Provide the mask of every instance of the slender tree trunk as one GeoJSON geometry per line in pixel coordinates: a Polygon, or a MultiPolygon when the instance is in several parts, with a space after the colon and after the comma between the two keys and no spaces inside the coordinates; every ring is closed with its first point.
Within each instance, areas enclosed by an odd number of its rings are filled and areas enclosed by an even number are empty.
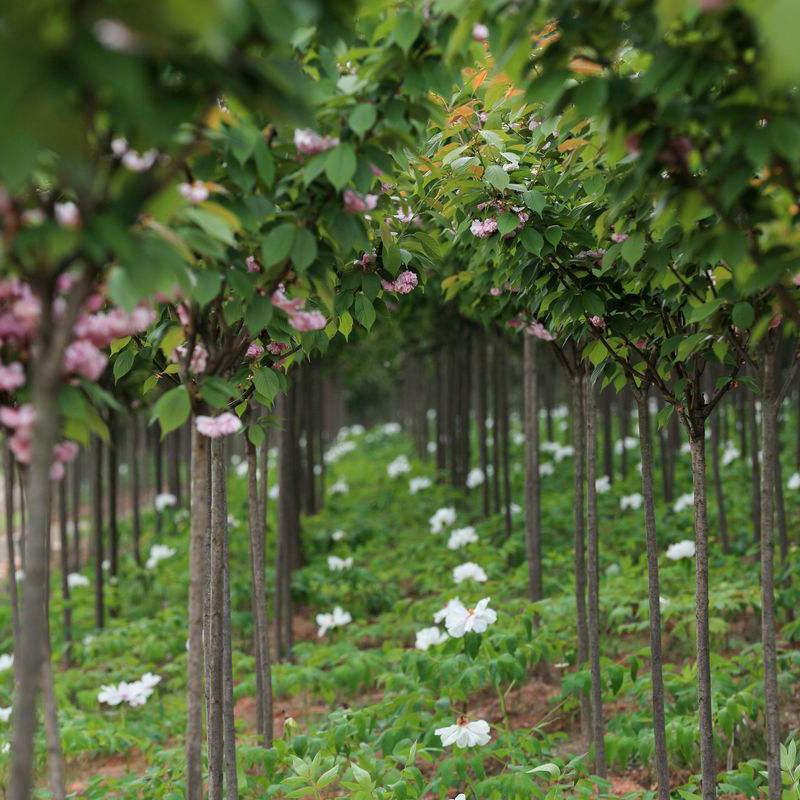
{"type": "Polygon", "coordinates": [[[603,457],[604,473],[613,483],[614,475],[613,442],[613,423],[611,403],[611,395],[608,388],[601,393],[602,422],[603,428],[603,457]]]}
{"type": "Polygon", "coordinates": [[[132,521],[133,553],[135,562],[138,567],[142,567],[141,548],[141,518],[140,514],[141,492],[139,463],[141,455],[141,442],[139,422],[138,417],[134,414],[131,419],[132,440],[131,445],[133,456],[130,461],[131,479],[132,521]]]}
{"type": "Polygon", "coordinates": [[[279,458],[279,485],[276,566],[276,636],[279,658],[286,659],[291,658],[292,636],[291,576],[292,571],[291,550],[295,512],[296,495],[295,478],[295,450],[293,442],[292,399],[290,392],[281,397],[280,402],[282,425],[280,435],[279,458]]]}
{"type": "MultiPolygon", "coordinates": [[[[258,486],[256,473],[257,457],[255,445],[248,439],[246,443],[248,470],[248,490],[252,608],[253,618],[253,647],[256,663],[257,730],[262,739],[263,747],[271,747],[273,736],[273,713],[269,635],[266,605],[266,592],[264,576],[265,560],[265,520],[258,497],[258,486]]],[[[261,468],[266,470],[266,464],[261,468]]]]}
{"type": "Polygon", "coordinates": [[[619,412],[620,440],[622,446],[621,451],[620,471],[623,480],[627,478],[628,468],[628,455],[625,441],[629,434],[629,419],[630,413],[627,393],[624,389],[617,395],[617,401],[619,412]]]}
{"type": "Polygon", "coordinates": [[[717,519],[723,552],[728,553],[730,549],[724,491],[721,474],[720,461],[720,423],[718,415],[713,415],[711,422],[712,471],[717,509],[717,519]]]}
{"type": "Polygon", "coordinates": [[[759,542],[761,538],[761,491],[760,487],[761,479],[761,470],[759,458],[760,454],[758,423],[756,413],[755,397],[752,392],[748,392],[747,399],[747,417],[750,436],[751,478],[753,538],[755,542],[759,542]]]}
{"type": "MultiPolygon", "coordinates": [[[[110,441],[108,447],[108,520],[109,548],[109,572],[110,584],[116,584],[119,570],[119,541],[118,518],[118,454],[117,449],[121,432],[117,416],[112,412],[110,419],[110,441]]],[[[117,593],[112,593],[112,603],[109,614],[113,617],[118,615],[117,600],[117,593]]]]}
{"type": "Polygon", "coordinates": [[[524,338],[523,369],[525,456],[525,498],[526,550],[529,580],[528,587],[530,600],[537,601],[542,600],[541,528],[541,507],[539,461],[539,411],[537,357],[538,346],[533,336],[525,334],[524,338]]]}
{"type": "Polygon", "coordinates": [[[180,429],[172,432],[169,436],[169,467],[170,473],[169,480],[171,493],[175,495],[178,506],[182,506],[182,486],[180,470],[180,429]]]}
{"type": "MultiPolygon", "coordinates": [[[[153,446],[154,472],[154,497],[162,493],[164,484],[163,471],[163,448],[162,439],[158,432],[154,430],[152,448],[153,446]]],[[[162,514],[156,510],[156,532],[160,534],[162,525],[162,514]]]]}
{"type": "Polygon", "coordinates": [[[592,737],[594,743],[595,773],[606,778],[607,772],[605,751],[602,688],[602,677],[600,661],[599,558],[599,538],[596,481],[597,477],[596,460],[596,417],[594,388],[588,375],[584,379],[585,434],[586,438],[587,518],[588,621],[588,643],[591,678],[592,676],[591,700],[592,737]]]}
{"type": "Polygon", "coordinates": [[[501,496],[501,460],[500,439],[498,421],[500,415],[501,399],[502,368],[500,350],[500,342],[494,337],[492,345],[492,370],[493,374],[492,387],[492,465],[493,469],[492,476],[492,510],[496,513],[502,510],[501,496]]]}
{"type": "Polygon", "coordinates": [[[66,796],[64,774],[64,763],[61,745],[52,664],[48,638],[44,645],[46,652],[42,672],[42,681],[45,735],[47,751],[48,772],[51,796],[55,800],[64,800],[66,796]]]}
{"type": "Polygon", "coordinates": [[[782,419],[779,407],[777,423],[777,456],[775,460],[774,501],[781,559],[781,564],[785,565],[788,557],[789,545],[786,510],[783,486],[783,471],[781,457],[781,439],[780,435],[782,419]]]}
{"type": "Polygon", "coordinates": [[[94,471],[92,486],[92,495],[94,539],[95,585],[95,626],[103,629],[105,622],[104,571],[103,569],[104,553],[103,507],[103,449],[101,440],[96,438],[92,451],[94,471]]]}
{"type": "Polygon", "coordinates": [[[510,538],[512,530],[511,507],[511,493],[509,451],[509,430],[508,365],[504,342],[498,339],[499,378],[498,395],[498,406],[495,425],[495,444],[499,446],[500,466],[502,473],[502,509],[503,513],[506,539],[510,538]]]}
{"type": "MultiPolygon", "coordinates": [[[[588,625],[586,599],[587,592],[585,494],[585,412],[583,398],[583,387],[584,375],[581,366],[577,363],[573,392],[573,444],[575,453],[573,510],[574,518],[574,564],[576,601],[578,668],[583,669],[588,661],[588,625]]],[[[580,694],[581,714],[581,728],[584,739],[590,744],[592,735],[590,697],[585,691],[580,694]]]]}
{"type": "Polygon", "coordinates": [[[701,771],[701,791],[703,800],[713,800],[716,796],[716,770],[714,750],[712,715],[712,696],[710,660],[709,607],[708,584],[708,530],[705,443],[705,422],[699,417],[692,421],[692,428],[689,432],[692,458],[692,473],[694,496],[694,514],[696,587],[695,596],[698,687],[699,728],[701,771]]]}
{"type": "Polygon", "coordinates": [[[16,552],[14,537],[14,474],[15,468],[13,455],[7,443],[7,438],[5,444],[4,479],[5,523],[8,566],[8,588],[11,608],[13,640],[16,648],[19,642],[20,630],[20,616],[17,583],[15,578],[16,562],[16,552]]]}
{"type": "Polygon", "coordinates": [[[444,345],[440,345],[436,357],[437,362],[436,377],[436,397],[437,401],[436,428],[436,468],[440,475],[445,471],[447,462],[446,419],[447,414],[446,397],[446,376],[445,372],[446,362],[446,349],[444,345]]]}
{"type": "Polygon", "coordinates": [[[203,671],[204,667],[203,650],[204,600],[206,580],[205,571],[205,556],[209,509],[211,500],[208,481],[210,440],[200,434],[193,424],[191,434],[191,516],[189,550],[189,590],[188,607],[189,645],[187,669],[187,705],[188,709],[186,741],[187,775],[187,800],[202,800],[203,791],[202,752],[203,671]]]}
{"type": "Polygon", "coordinates": [[[780,762],[780,716],[777,671],[777,657],[774,583],[773,508],[775,481],[779,456],[777,428],[780,372],[778,361],[777,339],[769,333],[763,343],[761,364],[762,374],[762,398],[761,449],[763,461],[760,490],[760,510],[761,514],[760,535],[762,616],[761,623],[764,670],[766,738],[769,800],[782,800],[782,784],[780,762]]]}
{"type": "Polygon", "coordinates": [[[70,469],[71,476],[72,512],[72,546],[73,550],[72,571],[80,572],[83,562],[80,526],[81,522],[81,486],[83,474],[84,454],[82,450],[73,462],[70,469]]]}
{"type": "Polygon", "coordinates": [[[223,792],[224,754],[224,718],[223,713],[224,631],[223,626],[225,581],[224,576],[225,532],[226,524],[224,502],[222,495],[224,476],[224,460],[221,439],[211,439],[211,519],[210,542],[208,629],[209,633],[207,654],[208,708],[207,733],[208,740],[209,800],[221,800],[223,792]]]}
{"type": "Polygon", "coordinates": [[[659,555],[656,526],[653,467],[652,432],[647,390],[640,390],[636,394],[642,469],[642,490],[644,502],[645,532],[648,572],[648,586],[651,674],[651,691],[654,739],[654,761],[659,800],[670,800],[670,786],[665,727],[665,706],[661,630],[660,583],[658,559],[659,555]]]}
{"type": "Polygon", "coordinates": [[[488,473],[488,464],[489,466],[486,422],[488,402],[488,382],[489,378],[487,366],[486,343],[485,334],[481,331],[476,343],[476,381],[477,385],[476,398],[477,431],[480,468],[484,476],[484,480],[481,486],[482,496],[482,506],[483,516],[487,517],[490,512],[490,479],[488,473]]]}

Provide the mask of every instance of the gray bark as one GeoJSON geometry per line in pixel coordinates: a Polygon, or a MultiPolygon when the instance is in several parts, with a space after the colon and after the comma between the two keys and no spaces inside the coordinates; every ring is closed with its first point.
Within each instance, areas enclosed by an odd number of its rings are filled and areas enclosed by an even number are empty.
{"type": "Polygon", "coordinates": [[[534,601],[542,600],[541,535],[541,508],[539,462],[539,411],[537,357],[538,342],[530,335],[524,335],[523,372],[525,452],[525,499],[526,549],[529,581],[528,585],[529,597],[534,601]]]}

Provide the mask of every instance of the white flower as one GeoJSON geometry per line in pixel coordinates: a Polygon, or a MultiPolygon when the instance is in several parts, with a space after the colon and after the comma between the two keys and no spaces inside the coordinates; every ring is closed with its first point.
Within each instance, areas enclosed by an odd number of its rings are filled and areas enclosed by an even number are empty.
{"type": "Polygon", "coordinates": [[[124,681],[116,685],[103,685],[98,695],[98,702],[112,706],[116,706],[125,703],[132,707],[136,707],[144,705],[153,693],[155,687],[161,680],[160,676],[147,672],[139,680],[128,683],[124,681]]]}
{"type": "Polygon", "coordinates": [[[454,507],[444,507],[438,509],[429,519],[430,529],[431,533],[440,533],[444,527],[454,525],[456,518],[456,512],[454,507]]]}
{"type": "Polygon", "coordinates": [[[609,492],[611,488],[611,484],[610,477],[606,475],[596,478],[595,485],[595,489],[598,494],[609,492]]]}
{"type": "Polygon", "coordinates": [[[17,569],[15,572],[15,582],[20,582],[24,581],[25,575],[25,571],[22,569],[17,569]]]}
{"type": "Polygon", "coordinates": [[[426,448],[428,453],[431,454],[435,454],[437,450],[437,443],[434,441],[429,441],[427,444],[426,448]]]}
{"type": "MultiPolygon", "coordinates": [[[[728,443],[723,452],[721,458],[721,462],[723,466],[727,466],[741,456],[740,451],[730,443],[728,443]]],[[[800,488],[800,475],[798,475],[798,488],[800,488]]]]}
{"type": "Polygon", "coordinates": [[[791,490],[795,490],[800,489],[800,473],[796,472],[791,475],[787,483],[787,488],[791,490]]]}
{"type": "Polygon", "coordinates": [[[387,473],[390,478],[394,478],[411,470],[411,466],[408,459],[405,455],[400,455],[391,462],[387,467],[387,473]]]}
{"type": "Polygon", "coordinates": [[[459,793],[459,794],[455,796],[452,800],[466,800],[466,797],[464,793],[459,793]]]}
{"type": "Polygon", "coordinates": [[[627,436],[622,439],[616,441],[614,447],[615,454],[621,454],[625,450],[630,450],[635,448],[638,444],[638,438],[631,436],[627,436]]]}
{"type": "Polygon", "coordinates": [[[206,184],[201,181],[197,180],[192,183],[184,182],[179,185],[178,190],[182,197],[189,202],[194,203],[199,203],[208,199],[210,193],[206,184]]]}
{"type": "Polygon", "coordinates": [[[463,637],[468,632],[482,633],[497,620],[497,613],[489,607],[490,598],[483,598],[472,608],[466,608],[459,600],[450,602],[445,619],[445,625],[449,634],[455,638],[463,637]]]}
{"type": "Polygon", "coordinates": [[[569,445],[564,446],[559,446],[553,453],[554,460],[558,463],[568,457],[572,457],[574,454],[574,447],[569,445]]]}
{"type": "Polygon", "coordinates": [[[380,430],[382,434],[387,435],[395,435],[400,433],[402,429],[400,424],[396,422],[390,422],[383,425],[380,430]]]}
{"type": "Polygon", "coordinates": [[[321,639],[328,631],[335,628],[344,626],[352,622],[352,617],[350,613],[345,611],[340,607],[336,606],[331,613],[324,613],[316,615],[316,622],[319,627],[318,635],[321,639]]]}
{"type": "Polygon", "coordinates": [[[329,487],[328,492],[333,495],[338,494],[346,494],[349,490],[349,486],[344,479],[340,479],[329,487]]]}
{"type": "Polygon", "coordinates": [[[541,443],[540,448],[542,452],[546,452],[553,453],[561,447],[558,443],[550,441],[546,441],[541,443]]]}
{"type": "Polygon", "coordinates": [[[90,582],[89,578],[79,573],[70,573],[67,577],[68,588],[75,588],[89,586],[90,582]]]}
{"type": "Polygon", "coordinates": [[[611,577],[615,576],[620,574],[621,570],[620,566],[616,563],[612,563],[606,568],[605,572],[606,576],[611,577]]]}
{"type": "Polygon", "coordinates": [[[679,513],[688,508],[693,506],[694,501],[694,497],[693,493],[689,493],[681,495],[677,498],[673,506],[673,510],[675,513],[679,513]]]}
{"type": "Polygon", "coordinates": [[[638,510],[641,506],[643,502],[643,496],[638,493],[633,493],[633,494],[620,497],[620,509],[623,510],[629,509],[638,510]]]}
{"type": "Polygon", "coordinates": [[[0,707],[0,721],[7,722],[10,718],[12,711],[12,707],[0,707]]]}
{"type": "Polygon", "coordinates": [[[539,473],[541,477],[548,476],[554,474],[555,469],[552,462],[541,462],[539,468],[539,473]]]}
{"type": "Polygon", "coordinates": [[[415,494],[419,491],[429,488],[432,484],[431,479],[426,477],[416,477],[409,480],[409,491],[411,494],[415,494]]]}
{"type": "Polygon", "coordinates": [[[450,535],[447,545],[448,549],[455,550],[460,548],[468,544],[478,542],[478,537],[473,526],[466,526],[468,527],[453,530],[450,535]]]}
{"type": "Polygon", "coordinates": [[[242,461],[235,466],[235,472],[238,477],[245,477],[248,473],[248,464],[246,461],[242,461]]]}
{"type": "Polygon", "coordinates": [[[272,500],[277,500],[279,496],[279,484],[275,484],[269,488],[268,493],[268,498],[272,500]]]}
{"type": "Polygon", "coordinates": [[[331,554],[327,559],[328,566],[331,571],[344,571],[350,569],[353,564],[353,557],[341,558],[331,554]]]}
{"type": "Polygon", "coordinates": [[[667,558],[671,560],[679,560],[685,558],[692,558],[695,554],[695,543],[691,540],[683,540],[669,546],[666,553],[667,558]]]}
{"type": "Polygon", "coordinates": [[[481,485],[485,482],[485,476],[483,471],[479,466],[470,470],[466,479],[466,484],[467,488],[475,488],[481,485]]]}
{"type": "Polygon", "coordinates": [[[172,556],[176,553],[175,549],[167,545],[161,544],[155,544],[151,546],[149,557],[146,563],[146,568],[153,569],[159,562],[172,556]]]}
{"type": "Polygon", "coordinates": [[[684,442],[681,446],[680,450],[681,454],[686,455],[687,455],[691,453],[691,446],[690,442],[684,442]]]}
{"type": "Polygon", "coordinates": [[[512,432],[512,441],[515,445],[520,446],[525,443],[525,437],[524,433],[518,431],[512,432]]]}
{"type": "Polygon", "coordinates": [[[459,748],[463,748],[486,745],[491,740],[489,724],[484,720],[469,721],[466,717],[462,717],[457,720],[456,724],[436,729],[435,734],[440,737],[443,747],[454,745],[459,748]]]}
{"type": "Polygon", "coordinates": [[[346,533],[342,530],[335,530],[331,535],[331,539],[335,542],[341,541],[346,538],[346,533]]]}
{"type": "Polygon", "coordinates": [[[659,595],[659,607],[662,611],[670,604],[670,600],[665,596],[659,595]]]}
{"type": "Polygon", "coordinates": [[[453,569],[453,581],[458,584],[466,580],[473,580],[481,583],[487,581],[487,576],[484,570],[478,565],[472,562],[466,562],[453,569]]]}
{"type": "Polygon", "coordinates": [[[461,605],[461,601],[457,597],[448,601],[448,603],[440,610],[434,613],[433,618],[434,622],[438,624],[445,620],[447,615],[451,608],[461,605]]]}
{"type": "Polygon", "coordinates": [[[430,647],[442,644],[449,637],[436,626],[432,626],[417,631],[415,646],[418,650],[427,651],[430,647]]]}
{"type": "Polygon", "coordinates": [[[339,441],[329,448],[324,455],[323,459],[326,464],[332,464],[348,453],[356,449],[356,442],[346,439],[342,441],[339,441]]]}
{"type": "Polygon", "coordinates": [[[161,493],[156,496],[154,501],[156,510],[158,513],[162,513],[167,507],[173,507],[177,505],[177,499],[175,495],[170,493],[161,493]]]}

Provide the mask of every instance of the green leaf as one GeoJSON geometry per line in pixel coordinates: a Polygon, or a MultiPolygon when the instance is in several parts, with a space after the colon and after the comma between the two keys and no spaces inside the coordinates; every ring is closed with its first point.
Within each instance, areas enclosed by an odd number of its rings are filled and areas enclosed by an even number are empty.
{"type": "Polygon", "coordinates": [[[545,231],[544,235],[548,242],[555,248],[561,240],[563,232],[560,226],[556,225],[550,225],[545,231]]]}
{"type": "Polygon", "coordinates": [[[214,376],[209,376],[204,379],[200,389],[200,393],[203,399],[212,406],[220,409],[227,408],[230,400],[236,396],[238,392],[235,385],[221,378],[214,376]]]}
{"type": "Polygon", "coordinates": [[[498,218],[498,227],[501,235],[505,235],[516,229],[519,224],[519,219],[515,214],[505,213],[498,218]]]}
{"type": "Polygon", "coordinates": [[[262,137],[255,147],[254,154],[257,172],[260,179],[268,188],[272,187],[275,176],[275,161],[269,148],[262,137]]]}
{"type": "Polygon", "coordinates": [[[523,201],[528,208],[535,213],[540,214],[545,205],[545,196],[538,190],[532,189],[523,193],[523,201]]]}
{"type": "Polygon", "coordinates": [[[406,54],[419,34],[422,26],[422,19],[417,15],[410,11],[405,11],[399,15],[394,25],[394,29],[391,38],[406,54]]]}
{"type": "Polygon", "coordinates": [[[291,259],[294,266],[297,271],[302,273],[313,263],[317,255],[317,243],[313,234],[307,228],[301,228],[297,230],[291,252],[291,259]]]}
{"type": "Polygon", "coordinates": [[[754,309],[749,302],[743,301],[738,303],[733,307],[732,314],[732,319],[737,328],[744,329],[749,329],[753,324],[755,317],[754,309]]]}
{"type": "Polygon", "coordinates": [[[374,105],[367,103],[363,103],[354,107],[350,113],[348,119],[348,124],[350,128],[359,138],[363,138],[364,134],[373,126],[376,120],[376,110],[374,105]]]}
{"type": "Polygon", "coordinates": [[[269,297],[255,294],[248,305],[244,317],[246,325],[251,334],[256,335],[268,325],[273,315],[273,307],[269,297]]]}
{"type": "Polygon", "coordinates": [[[356,156],[352,146],[346,143],[342,143],[335,148],[329,151],[325,161],[325,172],[331,183],[337,190],[341,190],[353,176],[355,172],[357,164],[356,156]]]}
{"type": "Polygon", "coordinates": [[[133,365],[136,354],[133,348],[127,348],[120,352],[114,361],[113,372],[115,382],[117,382],[129,372],[133,365]]]}
{"type": "Polygon", "coordinates": [[[344,310],[339,317],[339,330],[347,340],[352,330],[353,326],[353,319],[349,311],[344,310]]]}
{"type": "Polygon", "coordinates": [[[202,307],[215,298],[219,292],[222,280],[222,276],[219,272],[211,270],[203,270],[195,274],[195,283],[191,291],[192,298],[202,307]]]}
{"type": "Polygon", "coordinates": [[[253,383],[256,391],[266,405],[271,405],[280,390],[280,381],[275,371],[269,368],[259,368],[253,370],[253,383]]]}
{"type": "Polygon", "coordinates": [[[624,260],[632,267],[640,260],[643,254],[645,246],[645,241],[643,233],[634,233],[622,244],[621,253],[624,260]]]}
{"type": "Polygon", "coordinates": [[[263,242],[261,250],[262,258],[262,263],[264,267],[269,267],[285,260],[289,257],[294,240],[296,229],[294,225],[288,222],[280,224],[269,232],[263,242]]]}
{"type": "Polygon", "coordinates": [[[507,188],[510,182],[510,178],[501,165],[491,165],[486,168],[484,175],[484,179],[495,189],[502,192],[507,188]]]}
{"type": "Polygon", "coordinates": [[[520,234],[519,237],[527,251],[534,255],[539,255],[541,252],[544,245],[544,240],[541,234],[536,230],[527,226],[520,234]]]}
{"type": "Polygon", "coordinates": [[[189,417],[191,409],[189,395],[185,386],[178,386],[164,393],[154,405],[151,416],[151,422],[158,420],[161,428],[162,438],[171,431],[176,429],[186,422],[189,417]]]}
{"type": "Polygon", "coordinates": [[[355,297],[354,310],[356,319],[369,331],[376,320],[376,313],[372,304],[364,294],[360,294],[355,297]]]}

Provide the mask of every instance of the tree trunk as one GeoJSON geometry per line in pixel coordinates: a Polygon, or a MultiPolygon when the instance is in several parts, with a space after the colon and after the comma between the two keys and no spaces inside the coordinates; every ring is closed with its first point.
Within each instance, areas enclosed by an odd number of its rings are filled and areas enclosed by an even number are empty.
{"type": "Polygon", "coordinates": [[[652,433],[647,390],[640,390],[636,394],[642,469],[642,489],[644,505],[646,550],[647,554],[652,706],[653,718],[655,775],[657,779],[659,800],[670,800],[670,786],[665,727],[665,709],[661,631],[660,584],[658,559],[659,555],[656,526],[653,468],[652,433]]]}
{"type": "Polygon", "coordinates": [[[193,424],[191,445],[191,514],[189,552],[189,589],[188,608],[189,646],[187,668],[187,721],[186,744],[187,770],[187,800],[202,800],[203,788],[202,759],[202,716],[203,694],[203,627],[205,584],[205,557],[210,499],[208,478],[209,470],[209,439],[201,435],[193,424]]]}
{"type": "Polygon", "coordinates": [[[596,418],[594,388],[588,375],[583,380],[584,393],[586,457],[588,561],[588,644],[591,678],[591,704],[592,738],[594,743],[595,773],[606,778],[607,772],[605,752],[602,689],[602,679],[600,659],[599,561],[599,539],[596,482],[597,477],[596,460],[596,418]]]}
{"type": "Polygon", "coordinates": [[[132,437],[131,448],[133,455],[130,462],[131,478],[132,524],[133,551],[134,561],[138,567],[142,567],[141,548],[141,518],[140,514],[141,492],[139,463],[141,455],[139,418],[134,414],[131,420],[131,427],[132,437]]]}
{"type": "Polygon", "coordinates": [[[225,535],[226,524],[224,502],[221,495],[224,478],[224,464],[221,439],[211,439],[211,511],[208,618],[207,680],[208,706],[207,734],[208,742],[209,800],[222,800],[224,760],[223,676],[224,666],[224,632],[223,627],[225,582],[224,575],[225,535]]]}
{"type": "Polygon", "coordinates": [[[447,457],[446,424],[447,426],[446,381],[445,369],[446,365],[446,348],[440,344],[436,357],[437,364],[436,375],[436,399],[437,403],[436,410],[436,468],[440,475],[446,470],[447,457]]]}
{"type": "Polygon", "coordinates": [[[613,483],[614,471],[613,444],[613,424],[610,389],[606,388],[601,394],[602,423],[603,427],[603,459],[604,473],[613,483]]]}
{"type": "Polygon", "coordinates": [[[63,659],[65,667],[71,664],[72,651],[72,611],[68,576],[69,572],[68,517],[67,496],[67,487],[64,478],[58,484],[59,518],[60,566],[61,588],[63,615],[63,635],[65,646],[63,659]]]}
{"type": "Polygon", "coordinates": [[[620,470],[623,480],[627,478],[628,470],[628,455],[625,440],[629,434],[629,421],[630,413],[627,393],[624,389],[617,395],[617,402],[619,413],[619,433],[621,445],[621,453],[620,470]]]}
{"type": "Polygon", "coordinates": [[[488,379],[486,345],[485,335],[481,330],[476,342],[476,417],[479,459],[479,465],[484,477],[481,487],[483,516],[487,517],[490,512],[490,485],[488,471],[488,451],[486,422],[488,401],[488,379]]]}
{"type": "Polygon", "coordinates": [[[81,489],[83,473],[84,455],[85,451],[81,451],[73,462],[70,469],[72,482],[71,488],[72,500],[72,547],[73,551],[72,570],[76,572],[80,572],[83,562],[80,526],[81,522],[81,489]]]}
{"type": "Polygon", "coordinates": [[[523,366],[524,418],[525,448],[525,501],[526,547],[529,580],[528,589],[530,599],[534,601],[542,600],[541,529],[541,502],[539,464],[539,411],[537,357],[537,343],[533,336],[525,334],[524,339],[523,366]]]}
{"type": "Polygon", "coordinates": [[[20,633],[20,616],[17,583],[15,578],[16,564],[16,551],[14,537],[14,477],[15,467],[13,455],[5,439],[4,484],[5,521],[8,567],[8,587],[12,617],[12,632],[15,649],[18,645],[20,633]]]}
{"type": "Polygon", "coordinates": [[[105,622],[104,573],[103,567],[104,557],[103,502],[103,449],[101,440],[96,438],[92,451],[94,471],[92,486],[92,495],[94,538],[95,592],[95,626],[103,629],[105,622]]]}
{"type": "Polygon", "coordinates": [[[781,800],[782,788],[780,761],[780,716],[777,673],[777,656],[774,588],[773,506],[775,481],[779,456],[777,428],[780,370],[778,362],[777,339],[769,333],[764,341],[762,351],[762,377],[761,396],[762,400],[761,449],[763,461],[760,490],[760,536],[762,616],[761,624],[764,668],[765,712],[768,779],[768,800],[781,800]]]}
{"type": "MultiPolygon", "coordinates": [[[[248,471],[248,487],[251,587],[253,622],[253,648],[256,664],[257,732],[262,737],[263,747],[272,747],[273,731],[273,712],[271,674],[271,660],[266,603],[266,592],[264,575],[265,561],[265,520],[258,497],[257,464],[257,454],[255,445],[248,438],[246,444],[248,471]]],[[[264,464],[261,469],[266,470],[268,465],[264,464]]]]}
{"type": "Polygon", "coordinates": [[[761,491],[760,487],[761,479],[761,470],[759,458],[760,454],[758,424],[756,414],[755,398],[752,392],[747,393],[747,418],[750,437],[751,481],[753,540],[758,543],[761,538],[761,491]]]}
{"type": "Polygon", "coordinates": [[[291,575],[292,570],[291,551],[296,498],[295,477],[295,450],[293,444],[292,395],[288,393],[281,396],[279,403],[282,426],[280,434],[278,477],[279,486],[276,561],[276,638],[279,658],[286,659],[291,658],[292,636],[291,575]]]}
{"type": "Polygon", "coordinates": [[[701,790],[703,800],[713,800],[716,796],[716,771],[713,739],[709,620],[708,575],[708,530],[705,443],[705,425],[701,416],[692,420],[690,436],[694,498],[694,514],[696,587],[695,594],[699,724],[701,772],[701,790]]]}
{"type": "Polygon", "coordinates": [[[501,456],[498,420],[500,415],[501,401],[502,364],[501,365],[500,343],[496,337],[492,344],[492,371],[493,375],[492,384],[492,455],[492,509],[494,513],[500,512],[502,508],[501,497],[501,456]]]}
{"type": "Polygon", "coordinates": [[[65,788],[63,755],[61,745],[54,683],[48,634],[48,639],[44,644],[46,652],[42,672],[42,681],[45,735],[46,740],[48,772],[51,796],[55,800],[65,800],[66,794],[65,788]]]}
{"type": "Polygon", "coordinates": [[[724,491],[721,474],[720,461],[720,423],[718,415],[713,415],[711,423],[712,474],[713,478],[717,509],[717,519],[723,552],[728,553],[730,549],[728,533],[728,527],[724,491]]]}
{"type": "Polygon", "coordinates": [[[502,474],[502,507],[506,540],[510,538],[512,530],[510,469],[509,448],[510,431],[508,385],[508,361],[505,349],[505,344],[502,340],[498,340],[499,377],[497,418],[495,422],[495,444],[499,447],[500,461],[500,467],[502,474]]]}
{"type": "MultiPolygon", "coordinates": [[[[110,416],[110,441],[108,447],[108,522],[109,544],[109,576],[111,585],[116,584],[119,568],[119,541],[118,518],[118,453],[117,449],[121,432],[117,416],[112,412],[110,416]]],[[[117,616],[118,612],[116,605],[117,593],[112,593],[113,604],[109,611],[112,617],[117,616]]]]}
{"type": "MultiPolygon", "coordinates": [[[[577,667],[584,670],[588,657],[588,626],[586,602],[586,570],[585,537],[585,443],[584,439],[585,425],[583,394],[584,375],[580,365],[576,365],[576,371],[573,381],[573,444],[575,453],[573,509],[574,523],[574,562],[577,628],[577,667]]],[[[591,744],[591,712],[589,695],[583,691],[580,696],[581,712],[581,730],[585,741],[591,744]]]]}
{"type": "Polygon", "coordinates": [[[777,456],[775,460],[774,501],[781,559],[781,564],[785,565],[788,557],[789,545],[786,510],[783,487],[783,471],[782,467],[780,435],[782,419],[779,406],[777,424],[777,456]]]}

